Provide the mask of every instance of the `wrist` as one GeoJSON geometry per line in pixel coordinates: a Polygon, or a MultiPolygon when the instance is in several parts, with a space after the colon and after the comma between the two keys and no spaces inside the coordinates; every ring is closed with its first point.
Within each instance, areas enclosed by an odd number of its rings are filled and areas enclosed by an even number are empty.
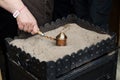
{"type": "Polygon", "coordinates": [[[27,7],[24,6],[19,9],[14,11],[13,13],[13,17],[16,18],[18,17],[23,9],[27,7]]]}

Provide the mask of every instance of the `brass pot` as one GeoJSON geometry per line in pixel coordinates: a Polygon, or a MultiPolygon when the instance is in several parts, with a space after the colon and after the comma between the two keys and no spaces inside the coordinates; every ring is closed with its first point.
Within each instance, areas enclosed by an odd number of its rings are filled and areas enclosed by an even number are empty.
{"type": "Polygon", "coordinates": [[[66,46],[67,44],[67,35],[66,37],[65,33],[62,32],[56,36],[56,45],[59,46],[66,46]]]}

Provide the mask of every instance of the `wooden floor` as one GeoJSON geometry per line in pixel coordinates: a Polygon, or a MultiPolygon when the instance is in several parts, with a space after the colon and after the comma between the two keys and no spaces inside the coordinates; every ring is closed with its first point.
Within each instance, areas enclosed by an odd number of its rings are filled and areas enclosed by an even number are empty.
{"type": "Polygon", "coordinates": [[[116,80],[120,80],[120,50],[119,53],[118,62],[117,71],[117,75],[116,80]]]}
{"type": "Polygon", "coordinates": [[[2,80],[1,69],[0,71],[0,80],[2,80]]]}
{"type": "MultiPolygon", "coordinates": [[[[118,60],[117,71],[117,76],[116,80],[120,80],[120,49],[119,52],[118,60]]],[[[119,47],[120,45],[120,32],[119,34],[119,47]]],[[[119,22],[119,32],[120,30],[120,20],[119,22]]]]}

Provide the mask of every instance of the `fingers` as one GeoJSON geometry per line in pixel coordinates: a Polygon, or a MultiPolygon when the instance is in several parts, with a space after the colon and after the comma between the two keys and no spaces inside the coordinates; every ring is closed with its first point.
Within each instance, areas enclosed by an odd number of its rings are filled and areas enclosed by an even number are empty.
{"type": "Polygon", "coordinates": [[[32,27],[28,27],[28,31],[30,34],[33,30],[34,26],[34,24],[30,23],[32,24],[27,25],[29,26],[33,26],[32,27]]]}
{"type": "Polygon", "coordinates": [[[34,25],[32,23],[28,23],[24,25],[23,26],[23,31],[30,33],[33,31],[34,25]]]}
{"type": "Polygon", "coordinates": [[[31,33],[32,35],[38,33],[39,31],[39,29],[37,25],[34,25],[33,29],[31,33]]]}
{"type": "Polygon", "coordinates": [[[23,30],[24,27],[22,23],[18,22],[17,21],[18,27],[20,30],[23,30]]]}
{"type": "Polygon", "coordinates": [[[38,25],[37,24],[29,23],[18,23],[18,27],[19,29],[32,34],[32,35],[36,34],[39,30],[38,25]]]}

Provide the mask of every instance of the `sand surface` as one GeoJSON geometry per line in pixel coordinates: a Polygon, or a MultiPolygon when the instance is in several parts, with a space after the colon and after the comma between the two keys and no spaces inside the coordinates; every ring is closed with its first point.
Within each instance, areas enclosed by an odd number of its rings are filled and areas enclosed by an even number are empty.
{"type": "Polygon", "coordinates": [[[26,39],[17,39],[13,40],[10,44],[16,45],[19,49],[20,48],[27,53],[31,54],[31,56],[33,56],[40,60],[41,61],[55,61],[59,58],[61,58],[65,56],[66,55],[71,55],[71,53],[76,52],[81,49],[84,49],[85,47],[89,47],[94,44],[103,40],[105,40],[111,37],[107,34],[102,34],[82,28],[76,24],[72,23],[74,24],[67,24],[63,26],[61,26],[58,28],[47,32],[44,34],[52,37],[55,37],[63,30],[67,36],[68,37],[67,42],[67,46],[56,46],[56,42],[53,40],[46,39],[46,38],[39,35],[37,35],[30,37],[26,39]],[[63,29],[64,27],[64,31],[63,29]]]}

